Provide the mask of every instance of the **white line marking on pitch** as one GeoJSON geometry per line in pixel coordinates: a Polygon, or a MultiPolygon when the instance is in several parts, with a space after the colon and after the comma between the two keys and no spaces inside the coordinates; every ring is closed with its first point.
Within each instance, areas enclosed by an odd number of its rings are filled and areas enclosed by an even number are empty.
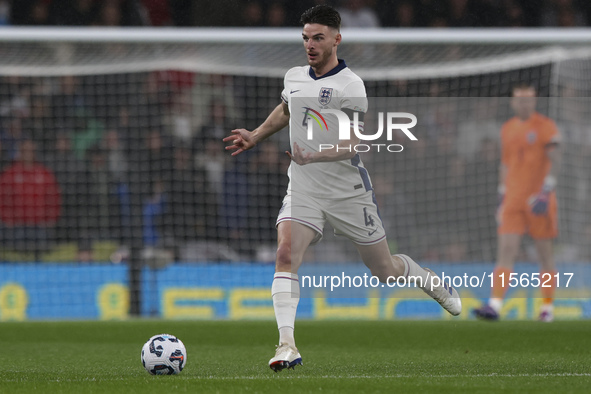
{"type": "MultiPolygon", "coordinates": [[[[500,378],[537,377],[591,377],[591,373],[558,373],[536,374],[502,374],[490,373],[492,374],[460,375],[421,375],[421,377],[434,378],[462,378],[466,377],[473,378],[480,378],[487,377],[500,378]]],[[[322,376],[313,376],[287,375],[280,378],[295,379],[312,379],[316,378],[329,379],[384,379],[407,378],[416,378],[418,375],[384,375],[380,376],[372,375],[358,375],[336,376],[330,376],[326,375],[322,376]]],[[[195,377],[198,379],[223,380],[243,380],[272,379],[280,375],[258,376],[238,376],[234,377],[212,376],[195,377]]]]}
{"type": "MultiPolygon", "coordinates": [[[[285,374],[279,375],[272,374],[260,376],[192,376],[187,378],[198,380],[259,380],[282,379],[364,379],[393,379],[416,378],[416,374],[380,375],[349,375],[345,376],[337,375],[310,376],[302,375],[289,375],[285,374]]],[[[464,375],[459,374],[447,375],[421,375],[422,378],[431,378],[433,379],[442,378],[446,379],[451,378],[500,378],[559,377],[591,377],[591,373],[557,373],[535,374],[502,374],[492,373],[490,374],[478,374],[472,375],[468,374],[464,375]]],[[[58,379],[48,380],[48,382],[69,383],[75,382],[96,381],[100,382],[107,381],[122,381],[128,379],[123,377],[101,378],[95,378],[69,379],[58,379]]],[[[18,382],[27,383],[33,380],[24,379],[5,379],[0,381],[6,383],[18,382]]]]}

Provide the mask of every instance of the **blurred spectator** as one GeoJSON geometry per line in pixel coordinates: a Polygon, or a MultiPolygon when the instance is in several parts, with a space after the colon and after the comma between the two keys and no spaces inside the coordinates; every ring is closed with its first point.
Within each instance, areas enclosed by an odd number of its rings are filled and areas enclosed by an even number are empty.
{"type": "Polygon", "coordinates": [[[107,166],[110,180],[112,184],[112,192],[117,196],[116,201],[119,211],[119,237],[123,243],[128,245],[131,237],[131,198],[129,182],[129,164],[126,147],[124,146],[116,129],[111,129],[106,132],[103,139],[103,144],[105,151],[107,166]]]}
{"type": "Polygon", "coordinates": [[[451,27],[471,27],[475,26],[476,22],[470,8],[470,0],[448,0],[448,10],[447,25],[451,27]]]}
{"type": "Polygon", "coordinates": [[[144,25],[149,24],[149,20],[142,17],[142,8],[138,0],[113,0],[114,2],[118,2],[120,5],[121,21],[123,26],[140,26],[144,25]]]}
{"type": "Polygon", "coordinates": [[[195,159],[196,167],[202,169],[206,172],[209,183],[209,189],[218,196],[217,201],[221,203],[221,196],[223,192],[223,176],[227,162],[227,156],[224,148],[224,144],[221,139],[215,136],[211,136],[208,132],[204,137],[200,138],[198,143],[199,149],[195,159]]]}
{"type": "Polygon", "coordinates": [[[447,18],[447,10],[446,8],[447,2],[440,0],[414,0],[413,2],[417,11],[418,27],[445,27],[448,25],[447,18]]]}
{"type": "Polygon", "coordinates": [[[200,136],[207,137],[217,138],[221,140],[225,135],[228,128],[227,123],[226,106],[221,99],[213,99],[210,104],[209,111],[209,119],[207,123],[201,128],[200,136]]]}
{"type": "Polygon", "coordinates": [[[408,162],[408,158],[399,156],[394,158],[396,165],[378,165],[375,171],[372,171],[372,181],[374,188],[376,200],[378,204],[380,216],[388,236],[388,241],[390,248],[390,252],[394,254],[399,252],[410,253],[412,246],[412,238],[416,236],[415,214],[413,210],[413,206],[407,194],[405,188],[401,186],[405,168],[403,162],[408,162]],[[400,163],[396,160],[400,158],[400,163]]]}
{"type": "Polygon", "coordinates": [[[8,77],[4,77],[2,84],[3,99],[0,103],[0,116],[7,117],[24,118],[30,114],[30,99],[31,93],[30,78],[19,76],[10,76],[8,77]]]}
{"type": "Polygon", "coordinates": [[[225,169],[223,177],[223,190],[222,199],[223,203],[220,212],[221,231],[225,234],[228,241],[240,255],[247,257],[251,257],[256,246],[249,242],[247,231],[249,225],[248,221],[250,216],[248,211],[250,202],[248,201],[249,189],[255,186],[248,183],[248,168],[244,158],[241,160],[234,160],[230,166],[225,169]]]}
{"type": "MultiPolygon", "coordinates": [[[[199,217],[204,218],[205,214],[203,206],[197,207],[197,194],[205,190],[197,188],[197,180],[193,165],[191,158],[191,151],[185,146],[179,145],[174,148],[174,158],[171,176],[166,181],[166,185],[165,190],[168,195],[169,207],[166,214],[166,232],[168,236],[172,237],[175,245],[179,245],[184,243],[189,239],[195,239],[197,234],[197,222],[199,217]]],[[[204,237],[205,234],[199,234],[204,237]]]]}
{"type": "Polygon", "coordinates": [[[338,8],[342,21],[342,28],[372,28],[379,27],[380,23],[376,13],[372,8],[368,7],[365,0],[343,0],[343,6],[338,8]]]}
{"type": "Polygon", "coordinates": [[[52,17],[56,25],[77,26],[89,26],[95,19],[99,9],[99,2],[92,0],[60,0],[52,2],[51,9],[52,17]]]}
{"type": "Polygon", "coordinates": [[[457,154],[465,159],[470,160],[477,154],[482,142],[485,140],[497,139],[501,124],[495,117],[495,111],[500,102],[495,98],[477,98],[479,99],[463,100],[461,102],[469,107],[462,111],[457,126],[457,139],[462,142],[457,144],[457,154]]]}
{"type": "Polygon", "coordinates": [[[288,179],[286,174],[289,163],[282,159],[284,154],[280,151],[278,145],[272,141],[268,141],[257,148],[256,157],[250,161],[250,166],[248,178],[249,194],[247,199],[249,204],[248,213],[248,237],[251,244],[255,246],[255,252],[261,254],[272,255],[271,261],[275,261],[275,254],[277,234],[275,227],[277,217],[287,190],[288,179]]]}
{"type": "Polygon", "coordinates": [[[153,26],[168,26],[172,24],[171,9],[172,6],[171,3],[181,3],[180,1],[168,0],[141,0],[141,4],[148,19],[149,24],[153,26]]]}
{"type": "Polygon", "coordinates": [[[127,174],[129,170],[129,164],[126,155],[126,150],[121,141],[117,129],[110,129],[105,134],[102,141],[106,151],[106,158],[109,172],[114,180],[121,181],[127,181],[127,174]]]}
{"type": "Polygon", "coordinates": [[[464,262],[468,261],[468,244],[463,236],[451,235],[448,234],[448,236],[444,237],[443,245],[444,245],[443,251],[439,259],[445,262],[464,262]]]}
{"type": "Polygon", "coordinates": [[[582,15],[577,13],[573,8],[564,8],[559,11],[557,20],[558,18],[557,27],[579,27],[584,26],[583,19],[582,15]]]}
{"type": "Polygon", "coordinates": [[[58,242],[80,241],[81,226],[81,222],[88,214],[87,210],[89,192],[85,186],[87,173],[85,163],[77,158],[73,153],[71,139],[69,134],[64,131],[57,133],[53,148],[49,149],[45,162],[53,171],[61,190],[62,200],[62,213],[56,227],[57,232],[56,235],[58,242]]]}
{"type": "Polygon", "coordinates": [[[10,19],[11,9],[11,2],[8,0],[0,0],[0,26],[5,26],[10,24],[11,23],[10,19]]]}
{"type": "Polygon", "coordinates": [[[193,7],[195,3],[193,0],[169,0],[170,6],[170,11],[172,20],[174,26],[183,27],[193,26],[192,14],[193,16],[193,7]]]}
{"type": "Polygon", "coordinates": [[[35,26],[41,26],[50,24],[49,6],[49,2],[45,0],[36,0],[32,1],[29,9],[28,16],[25,21],[24,24],[35,26]]]}
{"type": "Polygon", "coordinates": [[[122,26],[123,19],[121,7],[118,0],[105,0],[102,1],[96,18],[92,24],[98,26],[104,26],[111,27],[122,26]]]}
{"type": "MultiPolygon", "coordinates": [[[[162,223],[164,211],[166,206],[165,181],[172,176],[172,148],[156,127],[148,130],[144,130],[141,141],[132,152],[130,159],[130,189],[132,209],[137,210],[131,213],[133,218],[141,217],[143,221],[139,227],[143,229],[143,244],[150,246],[155,246],[162,241],[162,223]]],[[[138,224],[134,222],[132,227],[137,231],[138,224]]]]}
{"type": "Polygon", "coordinates": [[[414,8],[412,2],[408,1],[404,1],[398,5],[396,12],[396,21],[395,26],[407,28],[412,27],[416,25],[415,19],[416,17],[416,13],[414,8]]]}
{"type": "Polygon", "coordinates": [[[500,22],[503,17],[502,15],[501,2],[497,0],[478,0],[469,2],[469,7],[472,12],[472,16],[475,22],[478,27],[491,27],[498,26],[500,22]]]}
{"type": "Polygon", "coordinates": [[[175,251],[175,256],[180,257],[180,252],[188,242],[196,240],[216,240],[216,230],[217,222],[215,200],[215,196],[209,188],[206,173],[203,169],[195,168],[192,158],[190,149],[180,144],[174,148],[174,161],[172,177],[167,180],[166,192],[169,203],[166,213],[165,235],[170,238],[175,251]]]}
{"type": "Polygon", "coordinates": [[[504,16],[500,22],[502,26],[511,27],[527,27],[527,18],[524,10],[521,4],[516,0],[504,0],[503,5],[503,12],[504,16]]]}
{"type": "Polygon", "coordinates": [[[21,142],[26,138],[25,134],[23,130],[22,121],[20,118],[12,118],[7,120],[7,125],[0,132],[0,140],[2,144],[4,151],[5,159],[11,162],[17,158],[19,151],[19,147],[21,142]]]}
{"type": "MultiPolygon", "coordinates": [[[[214,99],[210,102],[209,118],[208,122],[201,128],[201,131],[195,141],[196,152],[195,161],[196,167],[205,172],[208,183],[208,189],[212,194],[213,199],[212,202],[220,213],[224,211],[224,179],[228,166],[228,156],[225,151],[222,139],[229,128],[226,112],[226,106],[222,100],[214,99]]],[[[223,236],[227,235],[227,223],[221,219],[219,220],[216,232],[218,236],[223,236]]]]}
{"type": "Polygon", "coordinates": [[[39,145],[39,149],[44,155],[53,143],[56,132],[53,115],[51,111],[51,104],[50,97],[45,95],[36,95],[31,98],[31,103],[30,116],[24,120],[24,128],[39,145]]]}
{"type": "MultiPolygon", "coordinates": [[[[126,106],[120,106],[118,109],[118,114],[115,123],[111,124],[111,128],[115,129],[117,134],[118,144],[120,150],[122,147],[127,155],[129,154],[130,144],[130,138],[133,134],[133,130],[137,128],[136,122],[131,123],[130,114],[130,109],[126,106]]],[[[128,168],[125,170],[129,170],[128,168]]]]}
{"type": "Polygon", "coordinates": [[[143,140],[138,148],[134,150],[135,154],[130,160],[134,167],[132,170],[137,178],[135,183],[139,186],[143,194],[148,194],[158,190],[164,186],[163,181],[171,176],[172,167],[173,161],[172,148],[158,129],[152,129],[143,136],[143,140]]]}
{"type": "Polygon", "coordinates": [[[429,19],[429,23],[427,27],[432,28],[438,29],[443,28],[448,28],[449,26],[449,21],[444,15],[436,14],[431,18],[429,19]]]}
{"type": "Polygon", "coordinates": [[[167,205],[167,196],[164,192],[164,184],[162,180],[158,179],[153,182],[151,182],[152,188],[145,196],[142,207],[143,229],[143,243],[146,248],[154,248],[162,245],[164,241],[163,238],[163,222],[167,205]]]}
{"type": "MultiPolygon", "coordinates": [[[[192,89],[191,101],[193,106],[192,111],[193,121],[194,127],[200,128],[204,126],[211,126],[214,121],[217,128],[235,124],[238,114],[238,107],[236,98],[237,94],[236,90],[239,86],[244,89],[254,88],[258,85],[252,85],[256,80],[245,76],[243,80],[235,81],[236,76],[216,74],[196,74],[195,79],[195,83],[192,89]],[[247,85],[241,85],[244,81],[247,85]]],[[[266,103],[259,102],[264,94],[250,90],[244,94],[248,107],[245,111],[254,109],[259,110],[266,107],[266,103]]]]}
{"type": "Polygon", "coordinates": [[[245,16],[244,12],[239,12],[245,4],[245,1],[227,0],[218,0],[214,1],[206,0],[192,0],[193,21],[192,26],[238,26],[243,25],[245,16]]]}
{"type": "Polygon", "coordinates": [[[245,27],[259,27],[263,26],[263,9],[262,4],[258,1],[255,0],[246,2],[245,1],[243,14],[244,24],[245,27]]]}
{"type": "Polygon", "coordinates": [[[585,17],[583,12],[573,0],[546,0],[541,13],[540,26],[567,27],[579,27],[585,25],[585,17]]]}
{"type": "Polygon", "coordinates": [[[171,92],[170,84],[161,80],[158,72],[153,72],[144,75],[144,81],[139,83],[142,84],[136,95],[132,96],[131,103],[129,109],[128,117],[134,119],[134,128],[129,136],[132,139],[137,141],[144,138],[146,128],[147,129],[161,128],[163,122],[162,115],[170,100],[171,92]]]}
{"type": "Polygon", "coordinates": [[[57,90],[51,99],[52,106],[51,111],[53,115],[56,126],[66,130],[76,131],[81,125],[78,121],[80,116],[86,112],[86,101],[81,86],[80,78],[72,75],[68,75],[59,78],[59,82],[57,90]]]}
{"type": "Polygon", "coordinates": [[[54,240],[55,226],[61,212],[61,193],[53,172],[36,159],[36,146],[32,140],[24,140],[20,145],[17,160],[0,174],[0,204],[1,238],[7,247],[22,251],[34,251],[37,260],[41,252],[47,250],[54,240]]]}
{"type": "Polygon", "coordinates": [[[446,27],[557,26],[584,26],[591,17],[591,5],[581,0],[541,0],[537,2],[526,0],[359,0],[303,0],[296,2],[288,2],[280,0],[218,0],[214,2],[203,0],[24,0],[16,1],[0,0],[0,25],[12,24],[17,25],[114,26],[239,26],[252,27],[269,26],[273,27],[299,26],[299,17],[303,11],[317,4],[329,4],[340,6],[343,27],[446,27]]]}
{"type": "Polygon", "coordinates": [[[469,190],[467,182],[467,165],[465,160],[459,157],[450,157],[448,164],[445,187],[439,195],[442,201],[440,217],[442,221],[442,226],[448,226],[457,234],[465,234],[471,219],[467,214],[469,197],[469,190]]]}
{"type": "Polygon", "coordinates": [[[286,27],[286,12],[284,4],[281,2],[274,2],[269,5],[267,9],[266,18],[266,26],[271,27],[286,27]]]}
{"type": "Polygon", "coordinates": [[[497,207],[499,172],[498,165],[500,158],[500,151],[497,134],[496,139],[487,138],[482,139],[475,154],[469,163],[466,183],[469,188],[469,203],[464,207],[468,220],[471,257],[493,261],[496,254],[496,227],[495,212],[497,207]]]}
{"type": "Polygon", "coordinates": [[[8,159],[7,154],[2,143],[2,141],[0,138],[0,172],[2,172],[11,162],[12,161],[8,159]]]}
{"type": "Polygon", "coordinates": [[[104,124],[94,118],[83,112],[76,114],[75,123],[76,123],[72,137],[73,149],[78,158],[83,159],[86,154],[86,150],[101,140],[104,130],[104,124]]]}
{"type": "Polygon", "coordinates": [[[176,139],[185,143],[189,143],[193,136],[195,129],[192,123],[193,119],[192,114],[191,91],[187,89],[178,92],[173,95],[173,99],[168,116],[166,117],[165,122],[170,130],[170,134],[176,139]]]}
{"type": "Polygon", "coordinates": [[[113,178],[113,174],[110,173],[106,151],[97,144],[88,149],[87,155],[88,167],[88,176],[87,183],[88,201],[85,215],[87,222],[84,235],[89,241],[96,240],[120,240],[122,228],[121,219],[121,204],[118,191],[118,181],[113,178]]]}
{"type": "Polygon", "coordinates": [[[412,1],[403,1],[396,4],[395,9],[390,21],[386,22],[382,19],[382,24],[396,27],[407,28],[415,27],[417,24],[417,17],[415,8],[412,1]]]}

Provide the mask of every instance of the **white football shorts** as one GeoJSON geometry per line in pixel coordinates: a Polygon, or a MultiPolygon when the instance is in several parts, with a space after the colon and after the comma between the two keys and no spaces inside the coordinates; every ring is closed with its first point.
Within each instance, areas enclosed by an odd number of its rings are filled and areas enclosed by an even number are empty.
{"type": "Polygon", "coordinates": [[[375,244],[386,238],[386,236],[373,191],[371,190],[357,196],[340,199],[322,199],[294,192],[286,195],[279,213],[276,225],[284,221],[291,220],[302,224],[314,230],[317,234],[312,244],[318,243],[322,239],[325,223],[328,221],[334,229],[335,235],[345,236],[355,243],[362,245],[370,245],[375,244]]]}

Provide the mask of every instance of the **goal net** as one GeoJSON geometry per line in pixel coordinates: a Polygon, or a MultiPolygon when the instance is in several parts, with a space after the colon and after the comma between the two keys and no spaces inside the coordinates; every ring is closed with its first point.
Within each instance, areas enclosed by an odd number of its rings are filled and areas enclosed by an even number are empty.
{"type": "MultiPolygon", "coordinates": [[[[248,153],[230,158],[221,140],[233,128],[255,129],[280,101],[285,71],[306,62],[298,29],[200,29],[190,30],[12,29],[0,32],[0,164],[2,168],[0,218],[0,282],[0,318],[115,318],[135,314],[171,317],[272,317],[270,306],[248,307],[249,300],[266,299],[276,240],[275,221],[286,190],[289,142],[286,129],[248,153]],[[41,290],[48,277],[56,290],[50,298],[41,290]],[[222,282],[228,276],[237,283],[222,282]]],[[[559,176],[560,235],[556,245],[556,260],[587,272],[591,257],[590,190],[591,137],[588,108],[591,89],[591,34],[585,31],[566,32],[550,30],[532,32],[404,30],[344,31],[339,55],[365,82],[368,97],[383,105],[384,113],[394,106],[418,112],[417,142],[393,138],[404,147],[403,153],[360,153],[372,177],[392,253],[404,253],[449,271],[485,266],[490,270],[496,255],[496,212],[500,127],[511,115],[508,97],[515,84],[531,83],[539,90],[539,111],[555,119],[563,137],[563,159],[559,176]]],[[[326,229],[323,240],[304,256],[308,266],[333,267],[360,261],[354,246],[326,229]]],[[[518,261],[537,262],[532,243],[526,242],[518,261]]],[[[589,276],[577,273],[573,283],[588,283],[589,276]]],[[[311,316],[321,309],[302,303],[311,316]]],[[[377,318],[391,315],[379,308],[377,318]]]]}

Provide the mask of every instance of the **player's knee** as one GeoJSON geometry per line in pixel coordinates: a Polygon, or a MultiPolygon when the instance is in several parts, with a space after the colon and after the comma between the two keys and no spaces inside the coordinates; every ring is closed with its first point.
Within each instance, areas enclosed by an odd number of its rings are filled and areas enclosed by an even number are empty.
{"type": "Polygon", "coordinates": [[[276,272],[291,272],[292,254],[291,250],[291,246],[288,242],[287,244],[280,244],[277,250],[276,263],[276,272]]]}

